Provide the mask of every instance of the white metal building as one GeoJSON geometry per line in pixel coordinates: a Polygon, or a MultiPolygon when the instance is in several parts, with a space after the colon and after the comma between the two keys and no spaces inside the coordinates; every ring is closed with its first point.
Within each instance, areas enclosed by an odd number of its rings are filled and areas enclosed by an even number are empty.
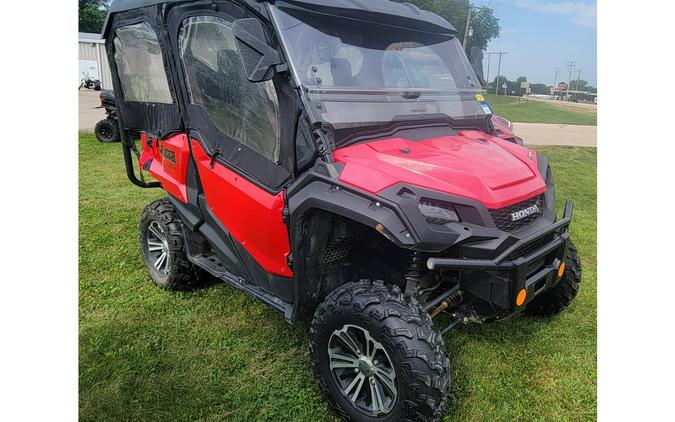
{"type": "Polygon", "coordinates": [[[83,73],[88,73],[90,77],[97,78],[101,81],[103,89],[113,89],[111,76],[106,53],[105,48],[104,40],[102,40],[100,34],[84,33],[79,33],[78,49],[78,53],[80,65],[80,73],[79,77],[81,80],[83,73]]]}

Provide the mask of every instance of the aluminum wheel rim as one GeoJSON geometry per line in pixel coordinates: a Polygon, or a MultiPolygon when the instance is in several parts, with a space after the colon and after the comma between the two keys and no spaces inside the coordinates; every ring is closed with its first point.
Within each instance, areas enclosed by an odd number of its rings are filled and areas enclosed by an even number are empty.
{"type": "Polygon", "coordinates": [[[379,416],[390,412],[395,405],[397,396],[396,383],[396,374],[390,358],[382,345],[371,337],[368,331],[360,327],[348,324],[333,332],[328,342],[329,367],[335,382],[343,395],[348,398],[357,409],[370,416],[379,416]]]}
{"type": "Polygon", "coordinates": [[[153,221],[149,224],[146,237],[146,241],[149,261],[157,271],[161,277],[165,277],[167,275],[170,262],[170,257],[168,243],[161,227],[157,221],[153,221]]]}

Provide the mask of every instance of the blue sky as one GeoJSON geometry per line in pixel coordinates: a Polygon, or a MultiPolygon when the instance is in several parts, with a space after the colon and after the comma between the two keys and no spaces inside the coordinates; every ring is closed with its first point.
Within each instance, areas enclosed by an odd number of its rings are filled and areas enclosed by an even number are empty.
{"type": "MultiPolygon", "coordinates": [[[[557,81],[567,81],[569,77],[569,68],[565,65],[570,61],[576,61],[576,66],[571,79],[577,79],[577,71],[581,69],[581,79],[586,80],[593,86],[597,86],[597,31],[596,27],[597,5],[596,1],[586,0],[572,1],[550,0],[473,0],[474,6],[488,6],[494,10],[494,14],[499,20],[501,31],[499,38],[493,40],[488,44],[487,52],[498,51],[508,51],[506,55],[502,56],[501,73],[510,80],[514,80],[519,76],[527,76],[529,81],[537,83],[553,84],[556,66],[560,68],[557,81]]],[[[497,55],[493,55],[490,60],[490,79],[495,80],[497,69],[497,55]]],[[[487,55],[484,60],[485,72],[487,72],[487,55]]]]}

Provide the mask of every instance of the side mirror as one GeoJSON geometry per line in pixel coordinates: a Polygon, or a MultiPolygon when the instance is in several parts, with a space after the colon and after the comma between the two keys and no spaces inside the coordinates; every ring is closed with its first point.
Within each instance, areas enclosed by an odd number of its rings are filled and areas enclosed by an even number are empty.
{"type": "Polygon", "coordinates": [[[242,63],[248,80],[252,82],[262,82],[271,79],[274,74],[274,66],[281,63],[279,53],[267,43],[264,29],[260,21],[255,18],[245,18],[234,21],[233,30],[242,63]]]}
{"type": "Polygon", "coordinates": [[[474,71],[478,77],[481,84],[485,85],[486,83],[483,72],[483,52],[480,48],[476,46],[471,46],[469,54],[469,59],[472,67],[474,71]]]}

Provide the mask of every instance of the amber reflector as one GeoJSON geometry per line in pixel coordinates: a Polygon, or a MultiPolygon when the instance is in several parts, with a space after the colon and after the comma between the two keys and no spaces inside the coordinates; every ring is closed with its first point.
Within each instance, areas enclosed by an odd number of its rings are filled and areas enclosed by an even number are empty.
{"type": "Polygon", "coordinates": [[[557,277],[558,275],[558,279],[561,279],[563,276],[565,269],[565,262],[561,263],[559,267],[557,277]]]}
{"type": "Polygon", "coordinates": [[[524,289],[522,289],[518,294],[516,300],[516,304],[517,306],[521,306],[525,301],[527,294],[526,290],[524,289]]]}

